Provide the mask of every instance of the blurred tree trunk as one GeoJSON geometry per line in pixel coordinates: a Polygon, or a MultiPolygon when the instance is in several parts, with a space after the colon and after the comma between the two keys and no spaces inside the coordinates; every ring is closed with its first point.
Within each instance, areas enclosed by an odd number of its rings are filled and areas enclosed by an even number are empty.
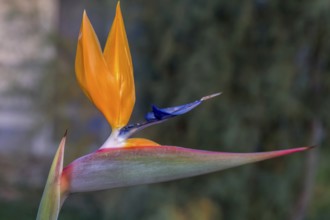
{"type": "MultiPolygon", "coordinates": [[[[26,165],[27,161],[29,157],[51,155],[55,150],[52,146],[51,136],[52,132],[52,124],[48,117],[50,112],[46,109],[51,98],[53,83],[49,83],[45,86],[44,82],[52,76],[52,71],[50,65],[56,54],[55,48],[51,38],[57,24],[57,0],[35,0],[31,1],[13,0],[0,0],[0,73],[0,101],[1,105],[0,112],[0,154],[2,162],[10,172],[0,171],[4,174],[3,179],[13,186],[17,183],[22,181],[25,184],[42,184],[45,175],[40,173],[43,166],[37,165],[35,169],[26,165]],[[20,159],[20,163],[17,163],[16,157],[20,159]]],[[[30,161],[30,166],[35,165],[30,161]]]]}
{"type": "Polygon", "coordinates": [[[309,204],[313,194],[313,190],[315,186],[315,179],[318,166],[320,147],[324,134],[324,127],[320,116],[322,105],[322,91],[324,91],[322,82],[323,66],[325,62],[324,57],[321,55],[327,52],[325,52],[327,37],[326,30],[323,26],[323,19],[319,17],[315,20],[316,25],[311,28],[312,30],[309,34],[313,40],[309,46],[311,48],[310,53],[307,57],[311,58],[303,64],[305,71],[307,71],[309,75],[309,88],[310,96],[313,97],[310,102],[310,107],[314,114],[314,117],[310,119],[310,144],[319,147],[312,151],[308,152],[307,159],[305,162],[305,170],[302,188],[292,215],[292,220],[302,220],[306,218],[308,211],[309,204]]]}

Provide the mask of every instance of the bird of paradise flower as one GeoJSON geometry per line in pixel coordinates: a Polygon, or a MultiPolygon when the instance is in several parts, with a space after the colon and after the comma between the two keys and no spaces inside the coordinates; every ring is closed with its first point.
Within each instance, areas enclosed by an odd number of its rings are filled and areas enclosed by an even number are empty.
{"type": "Polygon", "coordinates": [[[132,62],[119,2],[118,2],[114,21],[103,52],[100,47],[99,42],[85,11],[84,11],[78,42],[75,65],[77,79],[83,91],[90,100],[103,114],[112,128],[112,133],[100,149],[77,159],[63,169],[63,162],[66,133],[62,140],[53,161],[38,211],[37,219],[57,219],[61,206],[70,193],[101,190],[119,187],[161,182],[213,172],[245,164],[281,156],[310,149],[312,147],[303,147],[277,151],[254,153],[234,153],[214,152],[171,146],[164,146],[150,140],[141,138],[128,138],[134,133],[149,126],[160,123],[189,111],[196,107],[205,101],[218,95],[218,93],[204,97],[194,102],[178,106],[166,108],[160,108],[153,106],[151,111],[145,115],[145,122],[127,125],[135,103],[135,93],[132,62]]]}

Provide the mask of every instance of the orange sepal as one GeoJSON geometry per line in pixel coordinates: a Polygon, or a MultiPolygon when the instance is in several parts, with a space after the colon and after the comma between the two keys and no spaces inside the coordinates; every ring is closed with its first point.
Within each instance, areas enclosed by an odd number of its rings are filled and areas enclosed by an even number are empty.
{"type": "Polygon", "coordinates": [[[133,72],[132,62],[124,25],[119,3],[117,3],[116,15],[103,54],[100,47],[98,39],[92,26],[87,16],[86,12],[84,12],[78,43],[75,66],[77,79],[84,92],[87,96],[104,115],[113,129],[116,129],[125,126],[128,122],[132,112],[135,102],[135,92],[133,72]]]}
{"type": "Polygon", "coordinates": [[[87,96],[103,114],[111,125],[112,127],[116,127],[116,119],[120,115],[119,96],[119,89],[114,76],[109,71],[101,50],[98,39],[92,26],[85,11],[84,13],[78,41],[75,64],[76,76],[79,83],[82,89],[87,96]]]}
{"type": "Polygon", "coordinates": [[[120,7],[120,3],[118,2],[116,10],[116,13],[109,36],[108,37],[104,51],[104,57],[110,72],[114,77],[118,86],[120,113],[115,122],[114,122],[119,128],[127,124],[131,115],[135,102],[135,90],[133,72],[133,68],[129,46],[127,38],[123,19],[120,7]]]}
{"type": "Polygon", "coordinates": [[[124,146],[122,147],[132,147],[149,146],[160,146],[159,144],[150,140],[142,138],[131,138],[126,140],[124,146]]]}

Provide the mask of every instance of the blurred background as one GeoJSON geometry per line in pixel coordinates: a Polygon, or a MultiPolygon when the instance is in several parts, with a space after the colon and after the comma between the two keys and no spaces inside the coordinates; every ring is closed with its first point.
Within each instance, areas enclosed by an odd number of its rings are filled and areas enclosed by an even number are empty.
{"type": "MultiPolygon", "coordinates": [[[[66,201],[58,219],[117,219],[198,220],[289,219],[294,220],[307,219],[330,220],[330,156],[328,131],[330,124],[330,2],[325,0],[276,1],[264,0],[233,1],[217,0],[160,0],[156,1],[138,0],[122,0],[121,5],[131,50],[135,73],[137,99],[131,122],[140,122],[153,103],[161,107],[176,105],[193,101],[205,95],[221,91],[221,96],[207,102],[190,113],[139,133],[138,136],[149,138],[159,143],[209,150],[239,152],[267,151],[313,144],[319,146],[314,150],[212,174],[171,182],[74,195],[66,201]]],[[[0,219],[35,219],[42,192],[55,151],[65,130],[69,130],[65,159],[65,165],[78,157],[97,149],[109,135],[110,129],[103,117],[84,96],[75,79],[74,64],[76,45],[83,10],[86,10],[103,46],[115,13],[116,0],[83,1],[79,0],[0,0],[0,219]]]]}

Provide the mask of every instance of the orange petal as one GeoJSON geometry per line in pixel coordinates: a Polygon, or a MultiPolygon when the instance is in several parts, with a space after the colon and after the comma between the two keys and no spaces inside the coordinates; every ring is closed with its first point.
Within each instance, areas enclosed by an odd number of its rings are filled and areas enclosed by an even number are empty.
{"type": "Polygon", "coordinates": [[[120,3],[118,2],[116,10],[116,15],[114,19],[110,33],[108,37],[104,51],[104,55],[105,61],[112,76],[114,77],[119,89],[119,103],[120,113],[116,119],[114,123],[116,127],[122,127],[127,124],[131,115],[134,106],[135,100],[135,90],[133,73],[133,69],[130,51],[127,38],[124,24],[120,7],[120,3]]]}
{"type": "Polygon", "coordinates": [[[112,127],[117,127],[117,119],[120,114],[120,104],[118,83],[114,75],[109,72],[108,68],[103,56],[98,39],[92,26],[87,16],[86,12],[84,12],[82,22],[77,48],[75,65],[76,75],[78,81],[82,89],[87,96],[104,115],[112,127]]]}
{"type": "Polygon", "coordinates": [[[144,146],[142,147],[149,146],[160,146],[159,144],[150,140],[142,138],[130,138],[125,141],[125,143],[124,147],[135,147],[144,146]]]}

